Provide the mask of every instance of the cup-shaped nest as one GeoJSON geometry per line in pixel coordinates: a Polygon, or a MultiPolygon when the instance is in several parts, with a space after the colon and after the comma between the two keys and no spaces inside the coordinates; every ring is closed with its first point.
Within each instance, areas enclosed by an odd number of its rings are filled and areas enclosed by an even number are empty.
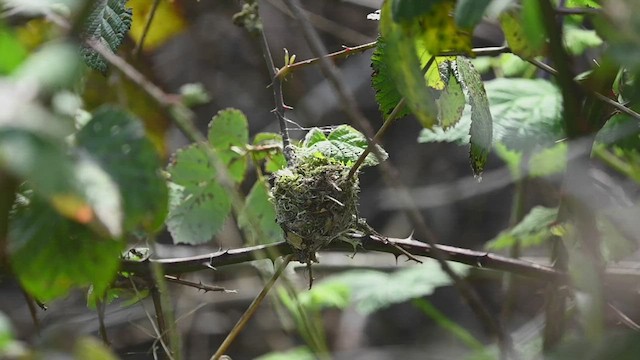
{"type": "Polygon", "coordinates": [[[357,205],[359,188],[357,176],[348,177],[350,167],[325,157],[311,157],[303,159],[298,159],[294,165],[274,173],[274,184],[271,192],[277,215],[276,220],[285,232],[287,242],[297,250],[297,260],[307,263],[315,260],[315,252],[354,227],[357,220],[357,205]]]}

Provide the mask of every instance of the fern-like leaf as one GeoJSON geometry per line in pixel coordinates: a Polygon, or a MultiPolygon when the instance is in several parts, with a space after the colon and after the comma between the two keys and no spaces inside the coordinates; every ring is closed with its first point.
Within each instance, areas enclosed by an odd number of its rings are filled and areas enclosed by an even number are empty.
{"type": "MultiPolygon", "coordinates": [[[[113,52],[117,52],[131,26],[132,16],[132,9],[125,6],[128,0],[98,0],[93,10],[86,20],[84,38],[91,41],[96,41],[101,43],[113,52]]],[[[104,58],[89,46],[83,46],[81,53],[88,66],[105,74],[108,68],[104,58]]]]}

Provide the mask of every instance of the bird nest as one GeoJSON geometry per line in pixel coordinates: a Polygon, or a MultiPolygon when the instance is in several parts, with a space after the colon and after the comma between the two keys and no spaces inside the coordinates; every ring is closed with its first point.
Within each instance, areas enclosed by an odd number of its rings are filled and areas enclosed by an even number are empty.
{"type": "Polygon", "coordinates": [[[271,192],[277,215],[276,220],[285,232],[287,242],[295,249],[294,254],[296,260],[305,263],[317,262],[315,255],[316,251],[327,245],[333,240],[348,232],[356,226],[357,218],[357,207],[359,187],[357,175],[348,177],[350,167],[330,158],[322,156],[312,156],[295,160],[293,165],[274,173],[274,182],[271,192]]]}

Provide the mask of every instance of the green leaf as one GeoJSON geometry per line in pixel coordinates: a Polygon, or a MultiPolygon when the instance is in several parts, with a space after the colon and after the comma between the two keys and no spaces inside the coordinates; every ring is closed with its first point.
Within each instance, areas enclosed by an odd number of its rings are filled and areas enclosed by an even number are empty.
{"type": "Polygon", "coordinates": [[[429,13],[432,9],[434,5],[441,3],[446,0],[390,0],[393,19],[396,22],[411,20],[419,16],[429,13]]]}
{"type": "Polygon", "coordinates": [[[172,236],[175,243],[198,244],[211,240],[214,235],[220,231],[231,209],[231,204],[228,194],[215,178],[216,172],[210,165],[207,155],[196,143],[186,148],[180,150],[176,153],[168,170],[171,179],[169,213],[166,220],[167,227],[172,236]]]}
{"type": "Polygon", "coordinates": [[[11,222],[10,237],[11,266],[24,288],[36,298],[42,301],[48,301],[64,295],[73,287],[92,285],[96,293],[102,294],[109,286],[119,268],[121,252],[124,246],[123,242],[100,237],[82,225],[62,217],[43,201],[33,196],[27,206],[19,206],[11,222]]]}
{"type": "Polygon", "coordinates": [[[240,150],[245,148],[249,141],[248,130],[248,122],[245,116],[241,111],[234,109],[226,109],[218,112],[213,118],[209,125],[208,137],[211,144],[222,162],[228,167],[230,176],[235,182],[240,183],[244,178],[246,172],[247,162],[246,158],[240,150]]]}
{"type": "MultiPolygon", "coordinates": [[[[391,74],[386,53],[386,42],[384,38],[379,35],[376,47],[371,58],[371,66],[373,70],[371,81],[375,92],[375,98],[381,112],[385,117],[390,114],[403,97],[401,93],[397,89],[391,74]]],[[[397,114],[396,118],[400,118],[410,114],[407,106],[397,114]]]]}
{"type": "Polygon", "coordinates": [[[529,160],[529,177],[543,177],[561,173],[566,170],[568,146],[566,142],[562,142],[534,153],[529,160]]]}
{"type": "Polygon", "coordinates": [[[254,152],[254,161],[258,161],[263,159],[267,159],[264,166],[266,172],[273,173],[286,167],[287,163],[281,148],[283,143],[281,134],[273,133],[259,133],[255,135],[253,144],[257,147],[266,146],[279,146],[279,148],[266,151],[258,151],[254,152]]]}
{"type": "Polygon", "coordinates": [[[527,79],[496,79],[486,82],[485,86],[489,100],[491,113],[493,118],[495,140],[504,143],[508,148],[525,152],[530,151],[537,147],[549,147],[564,137],[561,114],[562,106],[562,97],[557,87],[550,82],[542,79],[531,80],[527,79]]]}
{"type": "Polygon", "coordinates": [[[603,127],[597,134],[595,139],[597,143],[618,148],[627,151],[640,151],[640,123],[636,120],[625,114],[616,114],[607,121],[603,127]]]}
{"type": "Polygon", "coordinates": [[[463,110],[462,118],[453,126],[445,129],[439,126],[435,126],[430,129],[422,129],[418,138],[418,142],[422,143],[445,142],[454,143],[461,146],[469,143],[470,136],[469,131],[471,122],[470,111],[468,107],[463,110]]]}
{"type": "Polygon", "coordinates": [[[81,337],[75,342],[73,350],[73,358],[76,359],[110,360],[118,360],[118,358],[110,349],[110,348],[101,341],[95,338],[91,337],[81,337]]]}
{"type": "Polygon", "coordinates": [[[506,41],[513,53],[525,59],[532,58],[539,55],[543,55],[545,51],[543,46],[545,35],[544,31],[537,33],[532,32],[539,24],[533,17],[535,12],[532,8],[531,1],[527,1],[529,11],[527,14],[529,21],[525,23],[523,13],[515,10],[506,11],[502,13],[499,19],[506,41]],[[532,37],[535,41],[530,41],[532,37]]]}
{"type": "MultiPolygon", "coordinates": [[[[88,17],[85,24],[84,37],[89,40],[95,41],[101,43],[110,50],[115,53],[122,43],[131,26],[132,14],[131,9],[126,7],[127,0],[97,0],[93,10],[88,17]]],[[[89,46],[82,46],[81,53],[86,63],[92,68],[99,71],[104,74],[108,68],[104,58],[89,46]]]]}
{"type": "MultiPolygon", "coordinates": [[[[445,129],[449,128],[457,124],[461,117],[466,104],[465,97],[461,83],[456,76],[447,76],[449,79],[439,97],[436,101],[438,108],[438,116],[439,126],[445,129]]],[[[446,66],[448,72],[453,75],[453,71],[448,62],[446,66]]],[[[455,67],[455,64],[451,65],[455,67]]]]}
{"type": "Polygon", "coordinates": [[[497,237],[485,244],[485,248],[493,250],[499,250],[511,247],[518,241],[522,247],[528,247],[539,244],[551,237],[551,229],[557,218],[558,212],[558,208],[549,208],[538,206],[532,209],[522,220],[522,221],[511,229],[500,233],[497,237]]]}
{"type": "Polygon", "coordinates": [[[1,21],[0,22],[0,54],[4,54],[0,58],[0,75],[8,75],[22,63],[26,59],[28,54],[26,49],[20,42],[15,35],[14,32],[1,21]]]}
{"type": "Polygon", "coordinates": [[[458,57],[457,62],[457,76],[467,91],[471,108],[470,143],[470,155],[471,165],[475,175],[479,177],[483,170],[492,144],[493,122],[485,89],[480,74],[473,67],[470,61],[466,58],[462,57],[458,57]]]}
{"type": "Polygon", "coordinates": [[[566,47],[572,55],[581,55],[589,48],[597,47],[603,44],[602,39],[597,34],[595,30],[586,30],[570,24],[566,24],[563,29],[564,41],[566,47]]]}
{"type": "Polygon", "coordinates": [[[482,19],[487,8],[493,0],[457,0],[454,18],[457,26],[461,28],[473,29],[482,19]]]}
{"type": "MultiPolygon", "coordinates": [[[[364,314],[369,314],[394,304],[404,302],[416,298],[432,294],[436,288],[450,284],[451,280],[434,260],[429,260],[421,265],[409,266],[390,274],[371,270],[356,270],[346,272],[326,278],[322,283],[335,284],[344,284],[350,289],[351,301],[356,305],[356,309],[364,314]]],[[[453,270],[460,275],[467,274],[468,266],[455,263],[449,263],[453,270]]]]}
{"type": "MultiPolygon", "coordinates": [[[[358,131],[352,127],[347,125],[340,125],[325,136],[323,132],[316,128],[311,129],[305,138],[301,152],[301,156],[306,157],[314,156],[318,153],[347,165],[354,163],[368,146],[366,138],[358,131]]],[[[363,166],[374,166],[378,164],[378,160],[374,154],[370,152],[365,159],[363,166]]],[[[378,151],[381,153],[384,161],[388,157],[387,153],[377,144],[378,151]]]]}
{"type": "Polygon", "coordinates": [[[130,113],[115,108],[103,107],[96,111],[91,121],[84,126],[76,135],[76,140],[78,147],[86,152],[89,157],[97,162],[110,176],[117,185],[122,197],[124,212],[124,230],[130,230],[143,229],[147,231],[157,230],[162,224],[167,211],[168,191],[165,181],[160,175],[161,163],[152,143],[146,136],[142,123],[130,113]]]}
{"type": "MultiPolygon", "coordinates": [[[[384,40],[381,57],[386,65],[389,76],[401,96],[405,98],[408,107],[423,125],[424,127],[429,128],[437,123],[437,108],[434,95],[425,82],[422,72],[422,66],[417,48],[415,36],[408,36],[405,32],[405,28],[393,22],[390,15],[390,2],[386,2],[381,12],[380,29],[384,40]]],[[[385,91],[379,96],[385,96],[385,92],[389,93],[388,98],[378,103],[384,104],[383,113],[387,113],[391,110],[385,108],[396,105],[387,104],[399,97],[393,94],[393,87],[380,89],[376,91],[385,91]]],[[[389,84],[382,79],[382,84],[389,84]]]]}
{"type": "Polygon", "coordinates": [[[276,215],[275,208],[269,197],[269,193],[268,184],[262,179],[258,179],[247,196],[244,206],[238,216],[238,223],[239,227],[247,232],[251,245],[260,244],[273,243],[284,239],[282,228],[276,222],[276,215]]]}
{"type": "Polygon", "coordinates": [[[35,83],[49,91],[58,90],[62,88],[72,88],[80,78],[82,71],[82,67],[81,62],[77,54],[77,48],[73,45],[69,43],[48,43],[39,49],[25,60],[15,71],[13,76],[20,81],[27,81],[35,83]]]}
{"type": "Polygon", "coordinates": [[[327,282],[320,282],[307,291],[303,292],[298,295],[298,300],[305,310],[306,309],[312,312],[318,312],[325,309],[330,308],[344,309],[350,304],[350,288],[345,284],[338,281],[329,281],[327,282]]]}

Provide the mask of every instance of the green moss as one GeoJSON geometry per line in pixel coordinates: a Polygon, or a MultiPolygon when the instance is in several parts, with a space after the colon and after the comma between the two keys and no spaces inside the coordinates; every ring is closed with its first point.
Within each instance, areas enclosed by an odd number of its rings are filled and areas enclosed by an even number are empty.
{"type": "Polygon", "coordinates": [[[357,205],[359,188],[358,183],[358,177],[348,178],[350,167],[321,155],[305,157],[297,160],[294,165],[276,172],[274,184],[271,192],[277,215],[277,221],[285,231],[287,240],[297,251],[297,260],[307,263],[315,261],[315,252],[346,232],[355,227],[357,216],[357,205]]]}

